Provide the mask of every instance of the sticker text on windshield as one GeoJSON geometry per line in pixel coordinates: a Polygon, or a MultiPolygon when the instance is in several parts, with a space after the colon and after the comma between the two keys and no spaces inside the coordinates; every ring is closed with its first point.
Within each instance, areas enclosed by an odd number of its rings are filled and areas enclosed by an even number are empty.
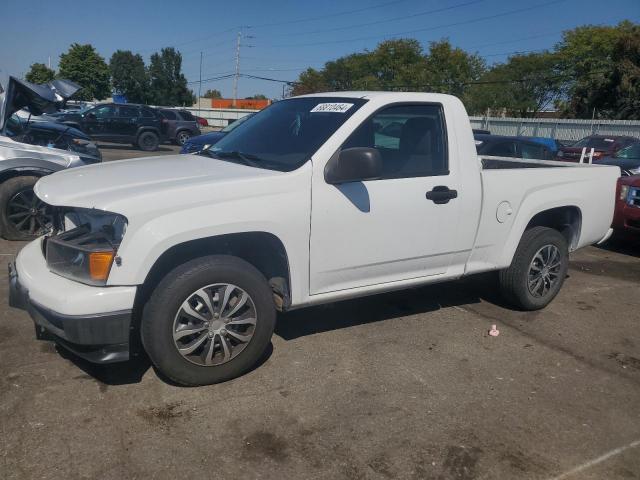
{"type": "Polygon", "coordinates": [[[320,103],[310,110],[310,113],[323,112],[340,113],[344,113],[350,109],[354,105],[351,103],[320,103]]]}

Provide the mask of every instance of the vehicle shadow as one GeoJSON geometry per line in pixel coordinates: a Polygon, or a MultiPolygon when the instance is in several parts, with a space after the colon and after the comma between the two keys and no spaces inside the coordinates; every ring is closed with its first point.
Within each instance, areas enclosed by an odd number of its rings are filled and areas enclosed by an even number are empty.
{"type": "MultiPolygon", "coordinates": [[[[116,150],[129,151],[133,148],[130,144],[109,144],[99,143],[98,148],[102,150],[111,150],[118,151],[116,150]]],[[[151,154],[155,152],[171,152],[174,150],[165,146],[157,146],[156,150],[149,152],[145,152],[151,154]]]]}
{"type": "Polygon", "coordinates": [[[608,251],[640,258],[640,238],[633,238],[629,237],[625,238],[618,237],[614,237],[602,245],[596,245],[597,248],[608,251]]]}
{"type": "Polygon", "coordinates": [[[103,365],[92,363],[80,357],[60,346],[56,346],[56,350],[61,357],[69,361],[85,373],[101,384],[112,386],[139,383],[148,369],[152,366],[150,361],[147,356],[143,353],[134,357],[126,362],[107,364],[103,365]]]}
{"type": "MultiPolygon", "coordinates": [[[[141,351],[128,361],[103,365],[92,363],[80,357],[60,346],[56,346],[56,350],[61,357],[69,361],[85,373],[89,377],[93,379],[102,387],[135,384],[140,383],[148,370],[152,368],[159,379],[168,384],[177,387],[188,388],[175,382],[158,371],[145,353],[141,351]]],[[[271,356],[273,352],[273,346],[270,342],[267,348],[258,362],[249,369],[246,374],[262,366],[271,356]]]]}
{"type": "Polygon", "coordinates": [[[488,275],[458,281],[432,285],[349,300],[308,308],[280,314],[274,333],[286,340],[292,340],[304,336],[366,324],[373,323],[398,317],[427,313],[448,307],[475,304],[485,300],[504,306],[502,300],[491,285],[495,285],[494,276],[488,275]]]}

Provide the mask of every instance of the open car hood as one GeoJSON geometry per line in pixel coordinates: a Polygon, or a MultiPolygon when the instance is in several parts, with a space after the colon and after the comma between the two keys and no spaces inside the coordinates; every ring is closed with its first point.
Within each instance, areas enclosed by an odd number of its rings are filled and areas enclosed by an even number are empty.
{"type": "Polygon", "coordinates": [[[0,94],[0,132],[3,131],[7,120],[12,114],[27,106],[32,115],[41,115],[44,113],[53,113],[63,106],[64,102],[79,90],[80,86],[68,80],[54,80],[44,85],[38,85],[18,79],[14,77],[10,77],[5,91],[0,94]]]}

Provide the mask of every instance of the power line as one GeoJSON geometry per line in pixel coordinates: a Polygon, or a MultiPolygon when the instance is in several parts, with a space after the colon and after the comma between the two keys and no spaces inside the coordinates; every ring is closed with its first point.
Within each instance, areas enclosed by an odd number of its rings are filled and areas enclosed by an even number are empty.
{"type": "Polygon", "coordinates": [[[318,16],[285,21],[268,23],[253,25],[249,26],[252,28],[260,28],[285,25],[296,23],[300,23],[335,17],[343,15],[347,15],[380,8],[404,2],[408,0],[396,0],[371,6],[339,12],[318,16]]]}
{"type": "Polygon", "coordinates": [[[566,1],[567,0],[554,0],[523,8],[511,10],[491,15],[476,18],[464,21],[418,29],[400,32],[345,39],[319,42],[288,44],[279,44],[262,47],[265,48],[300,47],[322,45],[342,43],[348,43],[358,41],[392,37],[396,37],[400,36],[446,28],[470,24],[525,12],[534,10],[566,1]]]}
{"type": "Polygon", "coordinates": [[[270,36],[287,36],[306,35],[320,33],[324,33],[376,25],[386,23],[408,19],[451,10],[483,2],[484,0],[472,0],[464,3],[449,6],[425,11],[417,12],[409,15],[405,15],[391,18],[387,18],[376,21],[337,27],[327,29],[323,29],[301,32],[297,32],[277,34],[273,34],[270,36]]]}

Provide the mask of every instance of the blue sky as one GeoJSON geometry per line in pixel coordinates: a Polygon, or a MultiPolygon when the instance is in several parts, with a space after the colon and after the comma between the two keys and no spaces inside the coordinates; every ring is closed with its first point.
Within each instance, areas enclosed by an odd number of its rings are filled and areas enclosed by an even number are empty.
{"type": "MultiPolygon", "coordinates": [[[[615,24],[624,19],[640,22],[640,0],[531,0],[527,1],[489,0],[363,0],[345,1],[331,0],[316,2],[272,0],[268,1],[240,0],[230,2],[197,0],[187,2],[156,0],[73,1],[69,0],[37,1],[2,0],[3,19],[0,31],[0,81],[5,84],[9,75],[23,76],[33,62],[47,63],[50,55],[52,67],[57,68],[58,57],[74,42],[93,44],[107,61],[116,49],[128,49],[142,54],[147,62],[150,54],[163,47],[174,46],[183,53],[183,70],[189,81],[198,81],[200,50],[204,54],[203,79],[233,73],[236,36],[239,26],[251,26],[242,29],[245,36],[241,53],[241,71],[253,75],[285,80],[295,80],[301,70],[309,66],[321,67],[324,62],[353,52],[376,48],[377,43],[387,38],[406,37],[417,38],[426,47],[430,41],[448,38],[454,45],[485,56],[489,63],[504,61],[511,52],[537,50],[551,47],[560,40],[561,31],[585,24],[615,24]]],[[[277,98],[282,92],[282,84],[252,79],[240,79],[238,96],[243,97],[258,93],[277,98]]],[[[203,89],[216,88],[229,98],[232,93],[232,80],[203,83],[203,89]]],[[[192,86],[197,94],[198,84],[192,86]]]]}

